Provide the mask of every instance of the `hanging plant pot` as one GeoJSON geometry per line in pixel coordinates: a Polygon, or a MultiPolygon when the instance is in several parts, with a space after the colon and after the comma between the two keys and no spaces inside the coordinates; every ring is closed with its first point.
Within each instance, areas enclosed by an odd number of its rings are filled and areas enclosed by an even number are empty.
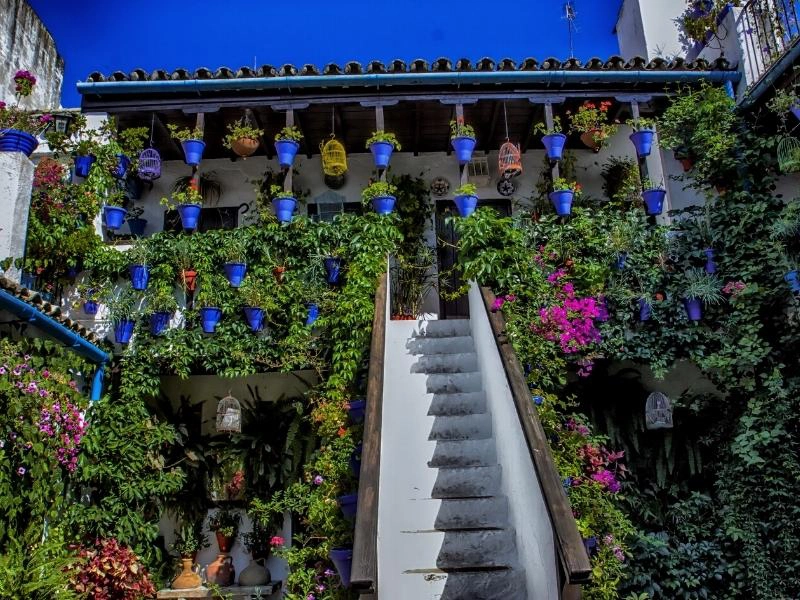
{"type": "Polygon", "coordinates": [[[666,190],[655,188],[642,191],[642,197],[645,204],[646,214],[649,216],[654,216],[662,214],[663,210],[663,205],[666,194],[666,190]]]}
{"type": "Polygon", "coordinates": [[[136,236],[140,236],[144,235],[146,225],[148,221],[146,219],[138,218],[132,218],[127,220],[127,221],[131,235],[136,236]]]}
{"type": "Polygon", "coordinates": [[[546,150],[548,158],[552,161],[560,161],[563,156],[563,151],[567,138],[566,134],[560,133],[546,134],[542,138],[542,142],[546,150]]]}
{"type": "Polygon", "coordinates": [[[297,204],[296,200],[293,198],[276,198],[271,201],[278,221],[283,223],[290,222],[297,204]]]}
{"type": "Polygon", "coordinates": [[[343,262],[342,259],[333,257],[328,257],[324,259],[324,266],[327,276],[327,282],[330,284],[336,284],[339,280],[343,262]]]}
{"type": "Polygon", "coordinates": [[[465,164],[470,161],[476,144],[476,140],[474,137],[462,136],[459,136],[451,138],[451,143],[457,157],[459,164],[465,164]]]}
{"type": "Polygon", "coordinates": [[[349,403],[348,413],[350,418],[352,422],[357,423],[362,423],[365,417],[366,400],[354,400],[349,403]]]}
{"type": "Polygon", "coordinates": [[[74,171],[76,176],[84,178],[88,177],[91,168],[96,159],[93,155],[80,155],[75,157],[75,166],[74,171]]]}
{"type": "Polygon", "coordinates": [[[201,322],[201,326],[204,333],[214,333],[217,325],[221,319],[222,313],[221,309],[217,307],[204,307],[200,309],[201,322]]]}
{"type": "Polygon", "coordinates": [[[684,305],[688,318],[692,321],[697,321],[701,320],[702,316],[702,300],[695,298],[684,298],[683,301],[684,305]]]}
{"type": "Polygon", "coordinates": [[[247,266],[245,263],[229,262],[224,265],[225,275],[232,287],[239,288],[246,274],[247,266]]]}
{"type": "Polygon", "coordinates": [[[791,270],[783,277],[789,286],[790,290],[795,294],[800,294],[800,273],[796,270],[791,270]]]}
{"type": "Polygon", "coordinates": [[[182,282],[185,289],[189,292],[194,292],[196,288],[197,281],[196,280],[197,276],[197,272],[192,269],[188,270],[183,270],[181,274],[182,282]]]}
{"type": "Polygon", "coordinates": [[[260,332],[263,326],[264,310],[258,307],[246,306],[243,309],[247,323],[253,332],[260,332]]]}
{"type": "Polygon", "coordinates": [[[376,213],[380,215],[387,215],[392,213],[396,202],[396,196],[379,196],[372,199],[372,206],[376,213]]]}
{"type": "Polygon", "coordinates": [[[353,555],[352,548],[334,548],[330,550],[329,556],[335,567],[340,578],[342,586],[346,588],[350,588],[350,580],[352,564],[352,557],[353,555]]]}
{"type": "Polygon", "coordinates": [[[83,304],[83,312],[87,315],[93,316],[97,314],[99,307],[98,301],[93,300],[85,300],[83,304]]]}
{"type": "Polygon", "coordinates": [[[599,129],[595,129],[583,133],[580,137],[582,143],[595,152],[599,152],[602,146],[602,140],[603,140],[601,131],[599,129]]]}
{"type": "Polygon", "coordinates": [[[575,191],[567,189],[568,190],[557,190],[549,193],[549,197],[556,211],[557,215],[562,216],[567,216],[571,214],[571,209],[575,191]]]}
{"type": "Polygon", "coordinates": [[[714,260],[714,252],[713,248],[705,248],[704,252],[706,256],[706,263],[704,268],[706,273],[713,274],[717,272],[717,268],[716,264],[714,260]]]}
{"type": "Polygon", "coordinates": [[[186,140],[181,143],[184,153],[186,165],[195,166],[200,164],[206,144],[201,140],[186,140]]]}
{"type": "Polygon", "coordinates": [[[634,132],[630,135],[630,139],[634,145],[638,157],[640,158],[648,156],[651,154],[652,146],[655,132],[651,129],[643,129],[634,132]]]}
{"type": "Polygon", "coordinates": [[[259,140],[251,138],[240,138],[231,142],[231,146],[234,152],[240,157],[245,158],[255,153],[259,146],[259,140]]]}
{"type": "Polygon", "coordinates": [[[357,502],[358,498],[357,494],[350,494],[338,497],[337,501],[340,507],[344,517],[348,520],[352,520],[356,517],[357,511],[357,502]]]}
{"type": "Polygon", "coordinates": [[[150,273],[148,266],[140,264],[129,265],[129,272],[132,286],[134,290],[141,291],[146,290],[149,280],[150,273]]]}
{"type": "Polygon", "coordinates": [[[361,457],[363,448],[363,444],[359,442],[356,446],[349,460],[349,465],[351,470],[356,477],[358,477],[360,473],[361,463],[361,457]]]}
{"type": "Polygon", "coordinates": [[[639,313],[639,320],[643,322],[649,320],[652,314],[651,309],[651,304],[644,299],[638,299],[639,313]]]}
{"type": "Polygon", "coordinates": [[[458,195],[454,197],[454,201],[458,210],[459,214],[462,218],[466,218],[475,212],[477,205],[478,197],[474,195],[458,195]]]}
{"type": "Polygon", "coordinates": [[[283,281],[286,268],[285,266],[275,266],[272,271],[275,278],[278,283],[282,283],[283,281]]]}
{"type": "Polygon", "coordinates": [[[393,143],[382,141],[374,142],[369,146],[373,156],[375,166],[380,169],[384,169],[388,167],[389,163],[394,147],[393,143]]]}
{"type": "Polygon", "coordinates": [[[307,306],[308,310],[307,317],[305,324],[306,326],[310,326],[314,324],[314,322],[318,319],[319,313],[319,306],[315,303],[308,303],[307,306]]]}
{"type": "Polygon", "coordinates": [[[122,225],[127,214],[127,210],[117,206],[105,205],[103,208],[103,215],[106,228],[113,231],[119,229],[122,225]]]}
{"type": "Polygon", "coordinates": [[[283,168],[291,168],[295,159],[297,153],[299,149],[299,143],[292,140],[279,140],[275,142],[275,147],[279,164],[283,168]]]}
{"type": "Polygon", "coordinates": [[[800,105],[794,104],[790,109],[791,113],[799,120],[800,120],[800,105]]]}
{"type": "Polygon", "coordinates": [[[615,267],[617,270],[621,270],[625,268],[628,254],[627,252],[620,252],[617,256],[615,263],[615,267]]]}
{"type": "Polygon", "coordinates": [[[193,204],[179,204],[177,208],[181,221],[183,229],[186,231],[192,231],[197,228],[199,219],[201,214],[201,205],[192,203],[193,204]]]}
{"type": "Polygon", "coordinates": [[[150,329],[150,333],[153,335],[160,335],[167,327],[171,318],[171,313],[164,311],[159,311],[151,314],[149,323],[150,329]]]}
{"type": "Polygon", "coordinates": [[[117,164],[112,171],[113,177],[117,179],[123,179],[126,177],[128,169],[130,165],[130,159],[126,155],[122,154],[116,155],[117,160],[117,164]]]}
{"type": "Polygon", "coordinates": [[[133,333],[135,322],[130,319],[123,319],[115,324],[114,332],[116,344],[127,344],[129,343],[133,333]]]}
{"type": "Polygon", "coordinates": [[[13,129],[4,129],[0,131],[0,152],[22,152],[26,157],[30,157],[38,146],[38,141],[36,137],[24,131],[13,129]]]}

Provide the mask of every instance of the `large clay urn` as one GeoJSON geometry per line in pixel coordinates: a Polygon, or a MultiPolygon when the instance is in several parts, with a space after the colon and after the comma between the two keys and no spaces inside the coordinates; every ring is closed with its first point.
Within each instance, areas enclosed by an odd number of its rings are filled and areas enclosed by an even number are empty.
{"type": "Polygon", "coordinates": [[[243,569],[239,576],[239,585],[244,586],[257,586],[269,583],[271,579],[271,575],[265,564],[266,559],[262,558],[253,558],[247,568],[243,569]]]}
{"type": "Polygon", "coordinates": [[[193,566],[194,560],[190,557],[181,557],[181,565],[182,569],[180,574],[172,581],[171,585],[172,589],[182,590],[195,588],[200,586],[202,582],[201,576],[193,571],[193,566]]]}
{"type": "Polygon", "coordinates": [[[222,586],[228,586],[232,585],[234,581],[235,573],[231,556],[226,554],[218,554],[217,558],[207,567],[207,581],[222,586]]]}

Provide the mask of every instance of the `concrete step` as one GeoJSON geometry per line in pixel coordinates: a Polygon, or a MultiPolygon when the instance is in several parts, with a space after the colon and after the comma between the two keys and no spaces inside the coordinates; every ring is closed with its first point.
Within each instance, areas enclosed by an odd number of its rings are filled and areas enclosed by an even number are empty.
{"type": "Polygon", "coordinates": [[[467,336],[471,335],[470,321],[467,319],[455,319],[451,320],[435,320],[424,322],[420,325],[420,329],[415,337],[426,337],[430,338],[435,337],[446,337],[467,336]]]}
{"type": "Polygon", "coordinates": [[[443,591],[439,597],[440,600],[528,600],[524,573],[521,569],[504,568],[493,570],[453,572],[447,574],[443,591]]]}
{"type": "Polygon", "coordinates": [[[484,530],[450,531],[446,532],[436,562],[436,567],[443,570],[456,569],[475,569],[497,567],[512,567],[516,561],[516,548],[514,531],[510,529],[488,529],[484,530]]]}
{"type": "Polygon", "coordinates": [[[442,441],[449,440],[480,440],[492,438],[492,419],[489,413],[457,416],[445,416],[435,417],[433,425],[428,440],[442,441]]]}
{"type": "Polygon", "coordinates": [[[406,347],[410,354],[416,355],[420,354],[425,355],[463,353],[474,352],[475,348],[473,338],[469,335],[464,336],[440,337],[412,337],[406,343],[406,347]]]}
{"type": "Polygon", "coordinates": [[[428,375],[426,383],[428,393],[438,394],[439,393],[450,393],[477,392],[482,390],[482,381],[480,372],[475,372],[471,373],[437,373],[428,375]]]}
{"type": "Polygon", "coordinates": [[[470,353],[436,354],[430,355],[422,355],[412,367],[412,373],[461,373],[474,372],[478,371],[478,362],[476,353],[472,352],[470,353]]]}
{"type": "Polygon", "coordinates": [[[427,465],[431,468],[440,468],[490,466],[497,464],[497,454],[494,440],[490,438],[479,439],[452,441],[437,441],[433,455],[427,465]]]}
{"type": "Polygon", "coordinates": [[[487,408],[486,397],[484,392],[479,392],[457,393],[435,393],[428,411],[428,416],[451,416],[486,413],[487,408]]]}
{"type": "Polygon", "coordinates": [[[437,475],[431,494],[431,498],[467,498],[488,497],[500,495],[501,491],[501,468],[498,464],[490,466],[455,468],[440,468],[437,475]]]}
{"type": "Polygon", "coordinates": [[[509,515],[508,500],[504,495],[495,497],[468,499],[442,499],[434,525],[437,530],[501,529],[509,526],[509,515]]]}

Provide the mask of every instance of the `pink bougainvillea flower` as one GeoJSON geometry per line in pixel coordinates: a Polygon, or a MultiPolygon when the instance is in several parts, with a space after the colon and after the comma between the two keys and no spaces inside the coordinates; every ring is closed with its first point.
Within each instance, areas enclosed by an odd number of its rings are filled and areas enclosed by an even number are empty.
{"type": "Polygon", "coordinates": [[[274,547],[281,546],[283,546],[285,542],[284,538],[280,536],[273,536],[270,540],[270,545],[274,547]]]}

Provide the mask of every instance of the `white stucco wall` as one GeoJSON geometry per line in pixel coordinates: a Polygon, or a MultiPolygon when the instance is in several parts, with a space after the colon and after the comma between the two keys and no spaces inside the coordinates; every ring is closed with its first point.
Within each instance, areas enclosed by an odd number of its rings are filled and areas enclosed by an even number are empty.
{"type": "Polygon", "coordinates": [[[686,0],[624,0],[618,19],[616,29],[621,55],[629,59],[636,55],[650,59],[657,57],[670,58],[684,55],[686,49],[682,41],[677,20],[686,8],[686,0]]]}
{"type": "MultiPolygon", "coordinates": [[[[0,261],[9,258],[21,258],[24,253],[34,171],[34,164],[21,152],[0,152],[0,216],[0,261]]],[[[19,282],[20,271],[13,267],[4,272],[5,276],[19,282]]]]}

